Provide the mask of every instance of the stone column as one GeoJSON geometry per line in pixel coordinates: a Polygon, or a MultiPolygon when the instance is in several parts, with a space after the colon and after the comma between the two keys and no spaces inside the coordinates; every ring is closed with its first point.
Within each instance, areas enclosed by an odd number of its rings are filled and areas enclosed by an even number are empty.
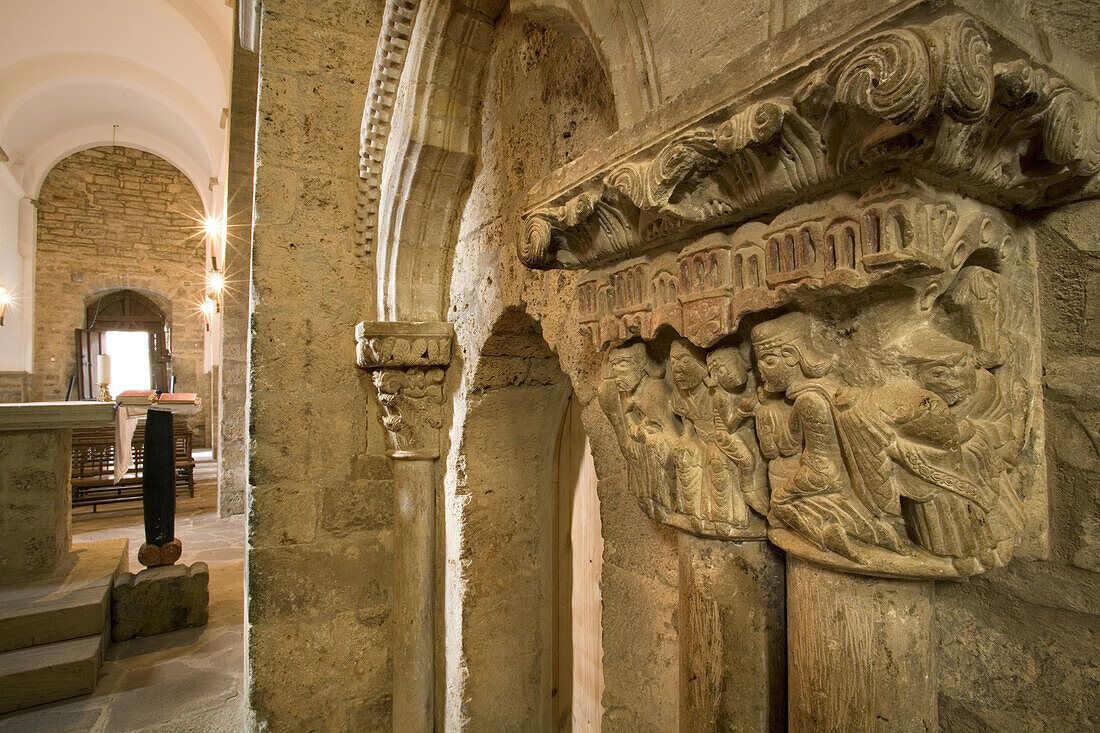
{"type": "Polygon", "coordinates": [[[939,730],[933,615],[934,582],[929,580],[899,580],[864,576],[827,569],[789,555],[787,565],[790,732],[838,733],[881,731],[922,733],[939,730]]]}
{"type": "Polygon", "coordinates": [[[450,323],[362,322],[356,328],[358,366],[371,370],[382,411],[382,419],[389,441],[387,455],[392,459],[394,480],[394,582],[392,618],[393,702],[393,731],[426,732],[434,729],[434,645],[433,594],[434,589],[436,464],[440,455],[444,367],[449,363],[453,328],[450,323]]]}
{"type": "Polygon", "coordinates": [[[722,731],[742,733],[786,730],[787,712],[784,564],[780,553],[763,540],[735,542],[701,538],[683,533],[679,537],[680,586],[680,685],[681,733],[707,733],[722,731]]]}

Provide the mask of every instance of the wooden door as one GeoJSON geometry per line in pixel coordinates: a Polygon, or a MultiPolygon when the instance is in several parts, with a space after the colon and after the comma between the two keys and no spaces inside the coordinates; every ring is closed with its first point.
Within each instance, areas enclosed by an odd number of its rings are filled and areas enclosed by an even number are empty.
{"type": "Polygon", "coordinates": [[[98,388],[97,384],[98,372],[97,357],[104,352],[104,332],[85,329],[75,329],[75,351],[76,394],[71,397],[82,400],[95,400],[98,396],[98,388]]]}

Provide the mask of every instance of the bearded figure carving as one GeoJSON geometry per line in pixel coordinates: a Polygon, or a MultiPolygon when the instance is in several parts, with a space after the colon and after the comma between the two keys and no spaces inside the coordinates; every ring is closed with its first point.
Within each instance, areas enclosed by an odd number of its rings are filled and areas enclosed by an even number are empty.
{"type": "Polygon", "coordinates": [[[598,394],[599,403],[612,425],[628,466],[628,482],[636,494],[643,508],[651,517],[656,516],[657,506],[668,512],[672,506],[671,453],[677,434],[672,407],[672,390],[664,380],[664,368],[650,358],[643,343],[635,343],[612,350],[598,394]]]}

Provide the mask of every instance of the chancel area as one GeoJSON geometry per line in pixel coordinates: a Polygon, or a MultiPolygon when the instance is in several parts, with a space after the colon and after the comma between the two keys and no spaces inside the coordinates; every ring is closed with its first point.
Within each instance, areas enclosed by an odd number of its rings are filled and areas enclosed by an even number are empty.
{"type": "Polygon", "coordinates": [[[0,731],[551,731],[873,733],[1082,731],[1100,728],[1100,400],[1100,42],[1100,5],[1087,0],[119,0],[0,4],[0,731]]]}

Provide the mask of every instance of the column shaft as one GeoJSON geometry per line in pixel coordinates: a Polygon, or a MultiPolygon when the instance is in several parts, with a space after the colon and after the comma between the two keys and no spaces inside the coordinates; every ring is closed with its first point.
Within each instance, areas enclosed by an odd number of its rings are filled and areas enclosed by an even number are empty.
{"type": "Polygon", "coordinates": [[[724,731],[743,733],[765,733],[786,728],[786,643],[783,562],[778,552],[765,541],[736,542],[705,539],[682,533],[679,539],[680,575],[680,597],[681,733],[724,731]]]}
{"type": "Polygon", "coordinates": [[[393,730],[411,733],[428,733],[433,730],[434,700],[434,638],[432,618],[435,541],[435,459],[394,458],[392,462],[394,475],[394,580],[392,624],[393,636],[393,730]]]}
{"type": "Polygon", "coordinates": [[[860,733],[865,732],[926,733],[938,731],[933,615],[934,581],[895,580],[833,571],[787,556],[787,595],[790,732],[795,733],[860,733]]]}

